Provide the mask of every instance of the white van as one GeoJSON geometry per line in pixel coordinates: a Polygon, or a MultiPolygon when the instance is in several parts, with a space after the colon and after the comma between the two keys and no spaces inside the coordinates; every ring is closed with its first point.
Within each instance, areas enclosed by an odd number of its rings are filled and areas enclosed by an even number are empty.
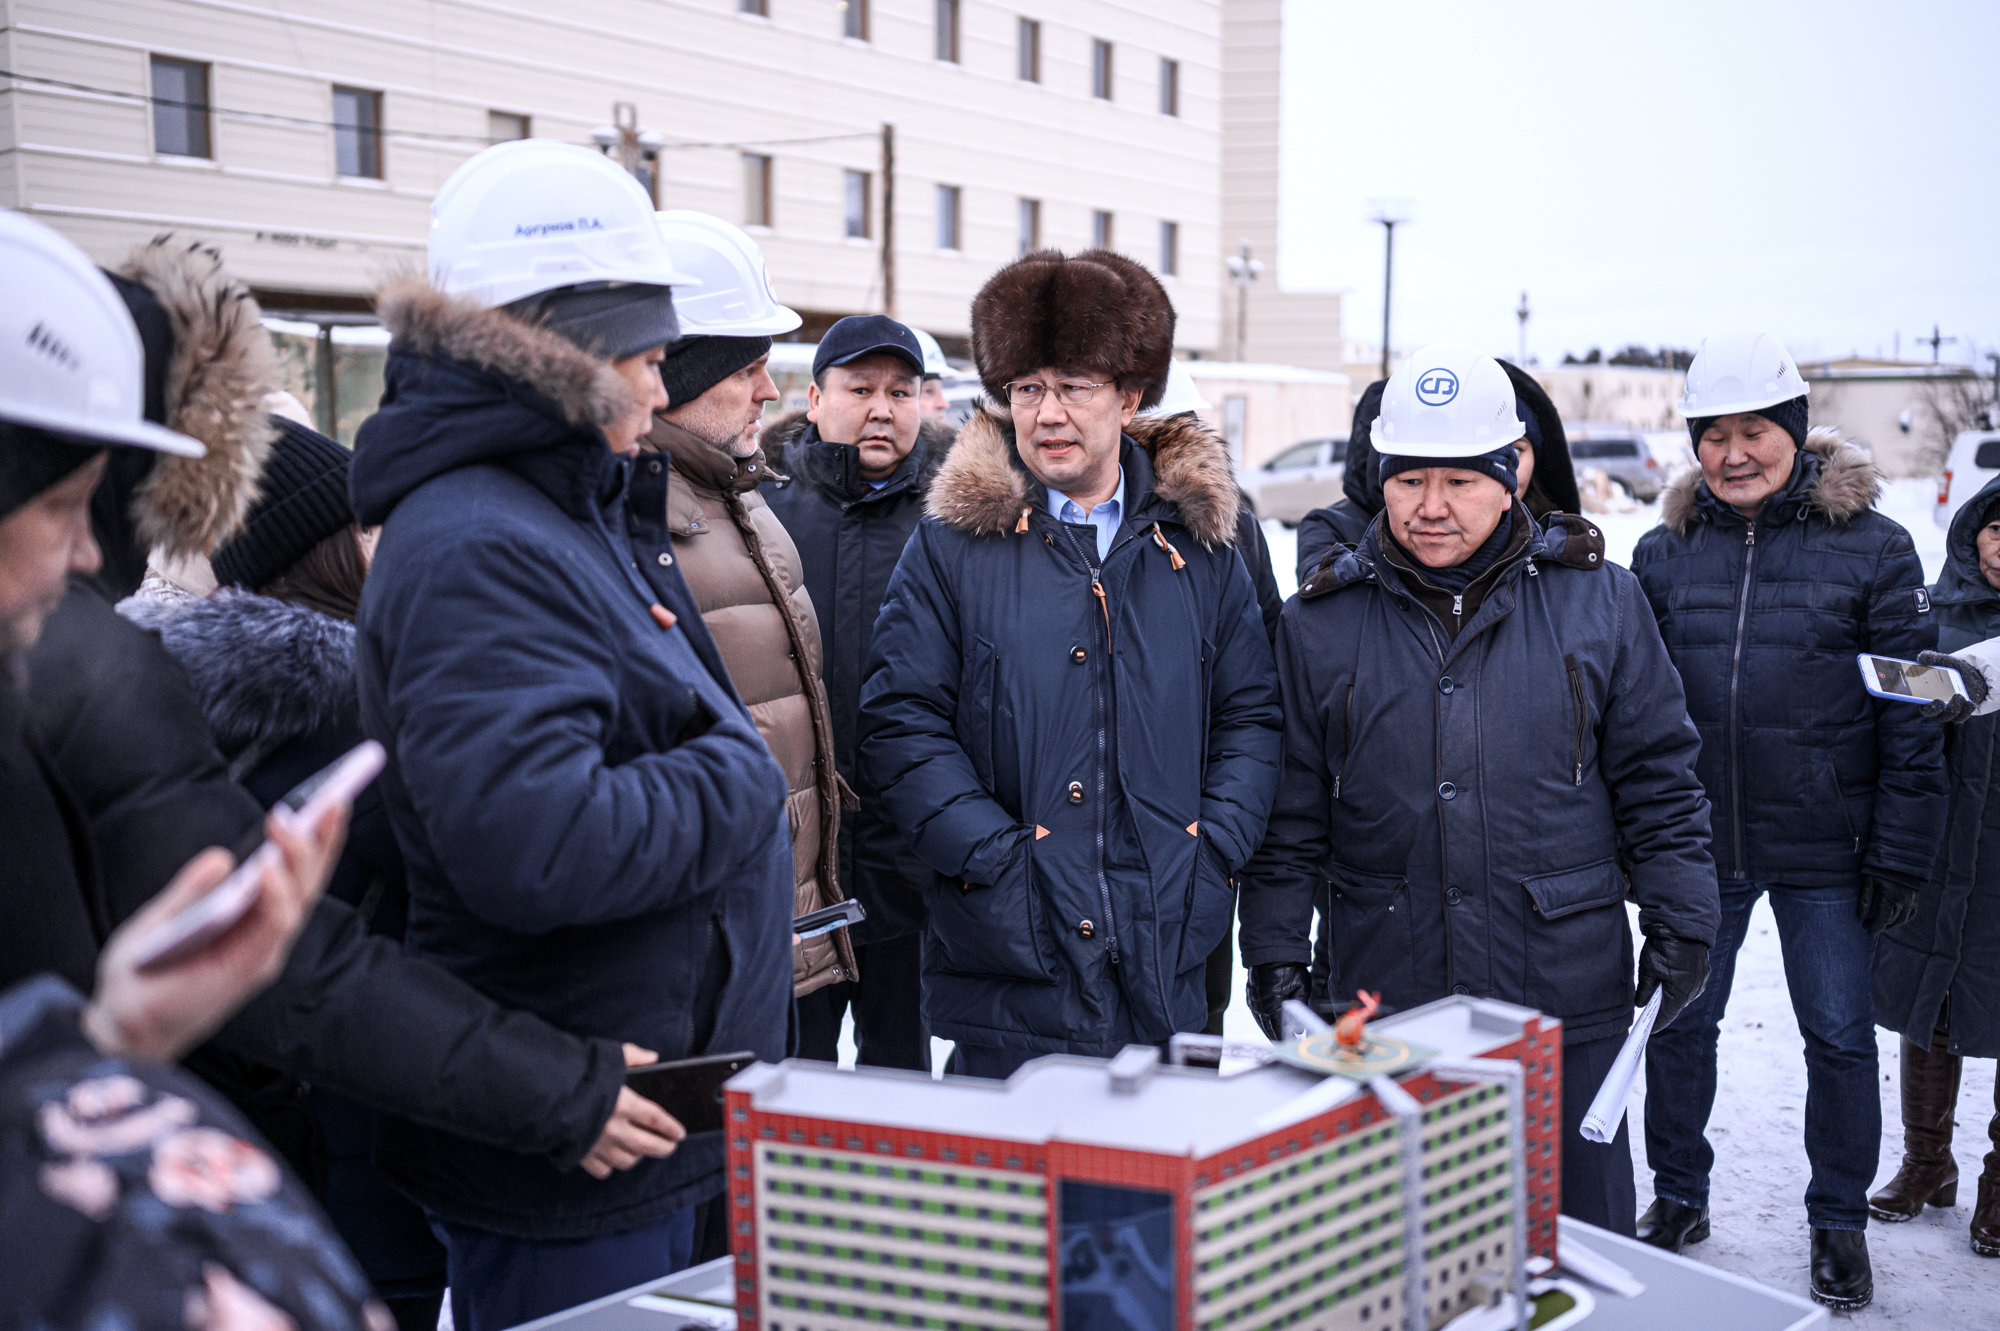
{"type": "Polygon", "coordinates": [[[2000,475],[2000,430],[1966,430],[1955,437],[1940,478],[1933,517],[1937,527],[1948,529],[1953,517],[1961,506],[1995,477],[2000,475]]]}

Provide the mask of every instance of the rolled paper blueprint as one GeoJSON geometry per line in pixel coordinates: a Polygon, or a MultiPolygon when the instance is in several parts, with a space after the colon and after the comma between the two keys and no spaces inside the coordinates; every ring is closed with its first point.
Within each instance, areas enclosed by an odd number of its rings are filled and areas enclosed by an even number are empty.
{"type": "Polygon", "coordinates": [[[1605,1145],[1613,1140],[1625,1110],[1644,1050],[1661,1007],[1664,986],[1657,989],[1634,1023],[1628,1036],[1581,1123],[1580,1131],[1585,1140],[1605,1145]]]}

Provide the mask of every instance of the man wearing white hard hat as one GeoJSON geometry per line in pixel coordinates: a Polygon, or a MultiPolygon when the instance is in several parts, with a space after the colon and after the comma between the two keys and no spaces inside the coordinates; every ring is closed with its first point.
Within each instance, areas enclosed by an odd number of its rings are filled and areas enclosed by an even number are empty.
{"type": "MultiPolygon", "coordinates": [[[[598,153],[567,145],[523,140],[482,151],[455,170],[433,202],[429,282],[399,280],[377,295],[391,336],[382,408],[360,430],[349,484],[357,521],[383,527],[361,605],[356,656],[363,728],[390,751],[385,797],[409,876],[408,951],[451,970],[493,998],[579,1035],[622,1041],[634,1060],[748,1050],[767,1060],[784,1056],[790,1000],[792,865],[784,824],[786,786],[674,567],[638,568],[625,503],[634,459],[665,398],[658,365],[678,333],[672,288],[701,288],[672,262],[645,191],[598,153]]],[[[691,1258],[697,1205],[723,1188],[720,1136],[692,1138],[664,1111],[624,1119],[609,1178],[399,1120],[382,1124],[376,1157],[384,1173],[425,1208],[447,1249],[455,1325],[462,1331],[504,1328],[675,1270],[691,1258]]]]}
{"type": "Polygon", "coordinates": [[[1709,337],[1689,368],[1682,407],[1701,465],[1664,492],[1661,525],[1639,541],[1632,562],[1686,689],[1689,711],[1701,734],[1700,775],[1712,803],[1723,916],[1710,987],[1676,1027],[1653,1038],[1647,1060],[1646,1135],[1656,1200],[1640,1223],[1641,1238],[1672,1250],[1708,1237],[1711,1149],[1703,1134],[1716,1086],[1718,1025],[1730,994],[1734,960],[1757,900],[1768,893],[1786,955],[1786,979],[1806,1042],[1808,1081],[1804,1139],[1813,1174],[1804,1196],[1811,1237],[1813,1297],[1839,1309],[1865,1306],[1874,1288],[1864,1234],[1880,1145],[1880,1102],[1870,980],[1878,934],[1912,916],[1942,834],[1948,804],[1939,727],[1913,706],[1870,698],[1855,667],[1857,652],[1920,660],[1937,642],[1923,571],[1908,532],[1874,509],[1881,478],[1866,454],[1829,429],[1808,429],[1807,388],[1787,350],[1771,335],[1743,329],[1709,337]]]}
{"type": "Polygon", "coordinates": [[[1718,913],[1707,809],[1694,769],[1698,745],[1674,671],[1633,576],[1604,560],[1602,535],[1584,518],[1556,513],[1539,523],[1517,496],[1515,442],[1524,433],[1512,384],[1499,363],[1470,345],[1440,343],[1413,354],[1388,382],[1372,432],[1386,505],[1355,548],[1338,550],[1306,579],[1282,616],[1277,653],[1286,720],[1286,760],[1267,838],[1244,878],[1242,944],[1253,1011],[1274,1036],[1281,1001],[1306,995],[1316,891],[1331,880],[1331,988],[1337,1000],[1367,989],[1399,1009],[1462,993],[1524,1004],[1563,1022],[1562,1212],[1629,1235],[1635,1191],[1623,1117],[1611,1144],[1585,1142],[1578,1126],[1632,1024],[1633,1007],[1661,989],[1665,1024],[1700,990],[1718,913]],[[1646,938],[1636,996],[1627,896],[1636,897],[1646,938]]]}
{"type": "MultiPolygon", "coordinates": [[[[675,262],[702,284],[676,305],[681,334],[660,367],[669,402],[646,438],[627,501],[641,570],[675,568],[690,590],[737,690],[787,775],[795,883],[794,913],[801,916],[841,901],[836,859],[841,800],[821,660],[819,628],[797,548],[759,489],[776,477],[757,441],[765,404],[780,396],[766,368],[773,338],[798,328],[801,316],[774,300],[761,251],[741,229],[708,214],[679,209],[658,215],[662,235],[675,262]]],[[[793,992],[801,997],[854,978],[858,966],[848,932],[839,931],[799,942],[794,951],[793,992]]]]}
{"type": "Polygon", "coordinates": [[[911,330],[923,352],[923,369],[919,405],[921,417],[927,423],[941,427],[946,424],[949,402],[942,388],[942,377],[949,372],[950,366],[937,339],[928,332],[911,326],[911,330]]]}

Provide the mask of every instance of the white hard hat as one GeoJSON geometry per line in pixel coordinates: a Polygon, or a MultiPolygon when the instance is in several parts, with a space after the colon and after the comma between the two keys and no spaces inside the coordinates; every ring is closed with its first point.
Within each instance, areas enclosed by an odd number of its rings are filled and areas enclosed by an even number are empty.
{"type": "Polygon", "coordinates": [[[603,155],[580,146],[540,140],[516,140],[488,147],[461,164],[447,179],[433,200],[429,255],[431,282],[437,289],[497,306],[565,287],[604,281],[679,287],[698,285],[698,280],[673,266],[654,219],[653,203],[634,178],[603,155]]]}
{"type": "Polygon", "coordinates": [[[1178,358],[1169,362],[1167,382],[1159,403],[1141,415],[1163,417],[1211,409],[1212,405],[1201,394],[1186,363],[1178,358]]]}
{"type": "Polygon", "coordinates": [[[924,362],[923,378],[941,377],[950,372],[950,367],[941,347],[933,335],[910,324],[910,329],[922,350],[924,362]]]}
{"type": "Polygon", "coordinates": [[[738,227],[710,214],[692,210],[670,210],[657,213],[658,229],[676,266],[692,275],[699,283],[695,290],[673,294],[682,336],[774,336],[790,332],[802,325],[801,315],[777,302],[759,246],[738,227]]]}
{"type": "Polygon", "coordinates": [[[1525,437],[1512,382],[1497,361],[1476,347],[1459,343],[1437,343],[1413,353],[1388,380],[1381,398],[1380,413],[1372,425],[1371,441],[1378,454],[1442,459],[1476,457],[1525,437]]]}
{"type": "Polygon", "coordinates": [[[1752,411],[1805,396],[1810,392],[1792,356],[1775,337],[1754,329],[1737,329],[1718,333],[1705,340],[1686,373],[1685,391],[1679,407],[1684,418],[1691,420],[1752,411]]]}
{"type": "Polygon", "coordinates": [[[112,445],[126,445],[187,457],[202,457],[206,449],[197,440],[144,420],[144,356],[139,334],[123,300],[99,268],[66,238],[18,213],[0,211],[0,287],[7,295],[0,303],[0,420],[112,445]]]}

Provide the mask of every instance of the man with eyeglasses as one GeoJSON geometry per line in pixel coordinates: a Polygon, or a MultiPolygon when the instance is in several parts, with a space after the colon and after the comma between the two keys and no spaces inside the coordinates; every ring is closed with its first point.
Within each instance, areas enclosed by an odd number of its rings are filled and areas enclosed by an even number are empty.
{"type": "Polygon", "coordinates": [[[1160,283],[1140,265],[1107,251],[1033,254],[999,270],[972,303],[972,347],[987,393],[1007,407],[971,419],[928,493],[927,512],[891,577],[862,690],[861,767],[917,854],[934,869],[922,946],[923,1012],[932,1035],[955,1041],[954,1071],[1002,1078],[1039,1053],[1109,1056],[1128,1044],[1156,1044],[1205,1024],[1204,963],[1228,925],[1232,875],[1258,846],[1275,792],[1281,727],[1274,665],[1249,576],[1234,550],[1239,499],[1225,449],[1214,435],[1135,415],[1161,398],[1171,357],[1175,313],[1160,283]]]}

